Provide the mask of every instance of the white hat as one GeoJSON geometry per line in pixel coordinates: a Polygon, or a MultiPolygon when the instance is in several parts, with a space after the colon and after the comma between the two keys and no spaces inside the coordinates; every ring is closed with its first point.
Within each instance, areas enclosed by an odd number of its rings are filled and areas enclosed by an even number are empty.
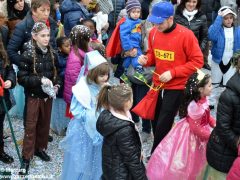
{"type": "Polygon", "coordinates": [[[237,14],[235,13],[231,7],[227,6],[224,6],[220,8],[218,12],[218,15],[220,12],[223,17],[227,15],[228,14],[233,14],[235,18],[237,18],[237,14]]]}
{"type": "Polygon", "coordinates": [[[88,68],[86,69],[90,70],[103,63],[107,62],[107,60],[96,50],[92,51],[91,51],[85,54],[84,63],[84,65],[88,68]]]}

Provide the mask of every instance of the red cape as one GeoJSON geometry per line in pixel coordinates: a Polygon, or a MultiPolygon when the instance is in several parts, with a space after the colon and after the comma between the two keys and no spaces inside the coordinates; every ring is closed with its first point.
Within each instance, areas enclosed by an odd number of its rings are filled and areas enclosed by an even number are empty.
{"type": "Polygon", "coordinates": [[[122,51],[122,49],[120,37],[120,27],[118,27],[126,21],[126,18],[123,17],[117,24],[111,36],[106,48],[106,57],[115,57],[116,55],[121,53],[122,51]]]}

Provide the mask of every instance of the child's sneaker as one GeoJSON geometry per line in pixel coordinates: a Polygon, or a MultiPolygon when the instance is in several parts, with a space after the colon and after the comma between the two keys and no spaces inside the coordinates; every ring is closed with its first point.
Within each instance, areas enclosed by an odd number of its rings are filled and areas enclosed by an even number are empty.
{"type": "Polygon", "coordinates": [[[131,86],[131,83],[129,79],[125,73],[123,73],[120,77],[120,78],[122,81],[130,86],[131,86]]]}
{"type": "Polygon", "coordinates": [[[134,73],[134,77],[139,80],[143,82],[147,83],[147,79],[145,78],[143,74],[137,71],[134,73]]]}

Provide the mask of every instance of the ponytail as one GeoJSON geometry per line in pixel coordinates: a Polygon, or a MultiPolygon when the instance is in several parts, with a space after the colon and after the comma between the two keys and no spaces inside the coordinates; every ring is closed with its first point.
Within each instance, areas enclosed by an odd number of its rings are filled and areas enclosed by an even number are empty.
{"type": "Polygon", "coordinates": [[[99,111],[102,107],[106,109],[109,109],[109,100],[108,95],[109,91],[111,88],[111,86],[109,85],[105,85],[100,91],[98,96],[98,100],[96,110],[99,111]]]}

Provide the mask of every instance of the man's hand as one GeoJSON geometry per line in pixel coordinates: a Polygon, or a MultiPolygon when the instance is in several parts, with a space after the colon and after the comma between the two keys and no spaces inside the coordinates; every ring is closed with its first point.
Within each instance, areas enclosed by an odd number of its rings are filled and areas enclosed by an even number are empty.
{"type": "Polygon", "coordinates": [[[163,73],[159,76],[159,80],[164,83],[165,83],[171,80],[172,78],[171,72],[169,71],[167,71],[163,73]]]}
{"type": "Polygon", "coordinates": [[[137,48],[134,48],[130,50],[124,52],[124,57],[136,57],[137,53],[137,48]]]}
{"type": "Polygon", "coordinates": [[[140,55],[138,59],[138,63],[141,65],[146,65],[148,60],[147,56],[143,55],[140,55]]]}
{"type": "Polygon", "coordinates": [[[4,87],[5,89],[9,89],[11,87],[12,83],[10,80],[8,80],[4,82],[4,87]]]}

